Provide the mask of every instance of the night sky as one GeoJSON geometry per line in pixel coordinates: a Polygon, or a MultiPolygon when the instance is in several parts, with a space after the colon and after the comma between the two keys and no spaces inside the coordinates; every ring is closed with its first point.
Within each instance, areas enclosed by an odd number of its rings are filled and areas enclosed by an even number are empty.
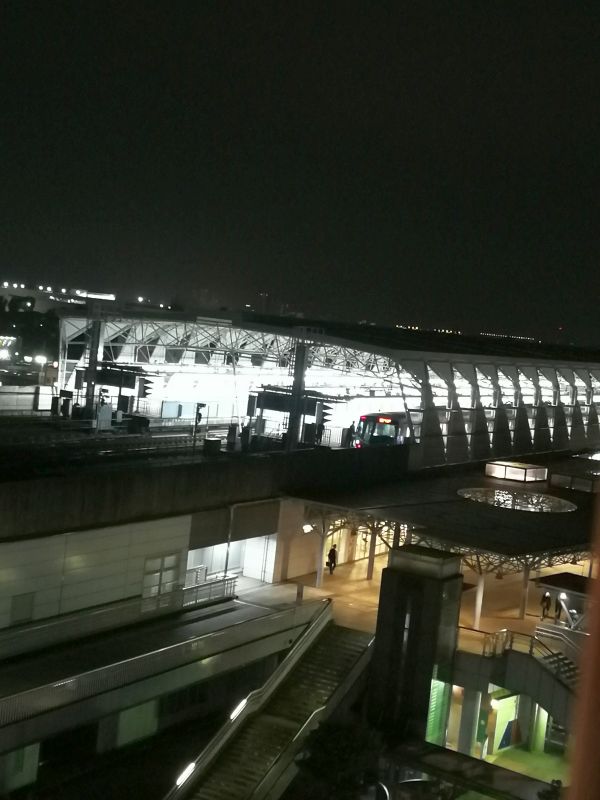
{"type": "Polygon", "coordinates": [[[268,291],[273,312],[283,303],[311,314],[345,319],[527,334],[549,339],[600,345],[597,309],[600,294],[598,197],[600,186],[600,9],[596,3],[550,2],[307,2],[109,1],[3,0],[0,9],[1,118],[0,131],[0,279],[108,290],[166,300],[215,301],[226,307],[255,302],[258,291],[268,291]]]}

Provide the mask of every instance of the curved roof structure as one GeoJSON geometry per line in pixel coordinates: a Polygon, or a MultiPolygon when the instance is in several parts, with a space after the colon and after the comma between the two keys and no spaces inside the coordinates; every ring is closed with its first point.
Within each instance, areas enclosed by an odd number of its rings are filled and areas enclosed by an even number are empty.
{"type": "Polygon", "coordinates": [[[577,450],[600,444],[598,409],[600,402],[600,352],[503,337],[468,336],[244,313],[198,316],[188,313],[98,303],[79,315],[61,317],[60,386],[73,389],[76,369],[87,369],[92,361],[92,328],[98,344],[98,362],[154,378],[154,401],[184,404],[219,397],[221,411],[228,407],[230,417],[244,417],[247,396],[265,386],[291,386],[298,344],[306,351],[305,386],[347,404],[352,397],[381,398],[381,405],[408,411],[408,426],[404,434],[420,445],[422,464],[431,465],[552,450],[577,450]]]}

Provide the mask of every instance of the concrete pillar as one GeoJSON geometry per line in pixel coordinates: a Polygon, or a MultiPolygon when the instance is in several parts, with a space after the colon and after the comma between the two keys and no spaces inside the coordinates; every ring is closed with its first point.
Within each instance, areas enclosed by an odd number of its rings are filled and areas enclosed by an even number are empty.
{"type": "Polygon", "coordinates": [[[458,751],[471,757],[477,731],[481,701],[481,692],[475,690],[464,688],[463,701],[460,722],[458,742],[458,751]]]}
{"type": "Polygon", "coordinates": [[[290,403],[290,408],[286,448],[288,451],[296,449],[299,438],[303,408],[305,375],[308,350],[308,346],[303,342],[297,342],[295,349],[293,382],[290,403]]]}
{"type": "Polygon", "coordinates": [[[39,743],[34,743],[0,755],[0,792],[4,794],[36,782],[39,758],[39,743]]]}
{"type": "Polygon", "coordinates": [[[319,537],[319,544],[317,552],[316,579],[316,587],[318,588],[322,587],[323,573],[326,556],[326,547],[327,541],[325,524],[323,522],[323,527],[322,531],[318,533],[319,537]]]}
{"type": "Polygon", "coordinates": [[[520,619],[524,619],[526,614],[527,609],[529,588],[530,570],[530,566],[525,566],[523,570],[522,587],[520,604],[519,617],[520,619]]]}
{"type": "Polygon", "coordinates": [[[447,724],[462,584],[460,559],[457,555],[410,545],[390,551],[389,567],[383,569],[374,650],[371,660],[367,712],[370,722],[382,730],[401,732],[438,743],[443,737],[447,724]]]}
{"type": "Polygon", "coordinates": [[[370,534],[369,550],[368,557],[367,571],[366,580],[372,580],[374,571],[374,567],[375,555],[377,540],[377,535],[376,530],[372,530],[370,534]]]}
{"type": "Polygon", "coordinates": [[[478,575],[475,599],[474,618],[474,628],[479,630],[481,616],[484,592],[485,578],[484,574],[478,575]]]}
{"type": "Polygon", "coordinates": [[[529,749],[534,752],[538,752],[543,753],[545,744],[546,731],[548,720],[548,713],[540,706],[536,704],[535,709],[532,715],[532,724],[530,738],[530,744],[529,749]]]}
{"type": "Polygon", "coordinates": [[[103,347],[104,331],[104,323],[99,320],[93,320],[89,332],[89,349],[88,364],[86,376],[85,412],[88,417],[92,416],[94,407],[96,371],[98,364],[100,347],[103,347]]]}
{"type": "Polygon", "coordinates": [[[531,749],[531,738],[533,730],[533,718],[535,714],[536,705],[529,696],[523,694],[519,696],[518,707],[518,724],[522,739],[522,745],[528,749],[531,749]]]}

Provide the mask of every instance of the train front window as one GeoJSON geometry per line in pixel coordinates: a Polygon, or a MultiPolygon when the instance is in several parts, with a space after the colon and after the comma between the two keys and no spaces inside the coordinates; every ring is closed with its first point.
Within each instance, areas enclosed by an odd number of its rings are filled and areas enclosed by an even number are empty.
{"type": "Polygon", "coordinates": [[[378,422],[375,424],[375,428],[372,435],[379,437],[390,437],[395,439],[397,434],[397,426],[391,423],[386,423],[378,422]]]}

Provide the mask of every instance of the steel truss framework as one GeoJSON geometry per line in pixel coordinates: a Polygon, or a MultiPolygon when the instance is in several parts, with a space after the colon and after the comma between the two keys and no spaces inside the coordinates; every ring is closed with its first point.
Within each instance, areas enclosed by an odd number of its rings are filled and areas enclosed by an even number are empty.
{"type": "MultiPolygon", "coordinates": [[[[600,363],[554,362],[537,359],[452,355],[371,347],[336,339],[319,331],[298,327],[292,335],[273,328],[256,329],[237,327],[223,320],[204,318],[192,322],[110,318],[102,320],[98,360],[122,366],[134,366],[155,375],[167,376],[180,373],[203,375],[243,370],[270,370],[289,384],[295,346],[299,339],[308,343],[307,384],[327,374],[330,381],[346,376],[399,399],[408,413],[407,426],[413,439],[422,444],[423,464],[455,463],[475,458],[497,457],[554,449],[581,449],[600,445],[599,409],[600,405],[600,363]]],[[[72,388],[75,367],[85,367],[90,361],[91,320],[74,317],[61,319],[60,388],[72,388]]]]}
{"type": "Polygon", "coordinates": [[[310,504],[305,507],[305,516],[308,523],[319,522],[319,527],[328,536],[345,529],[356,535],[364,534],[377,536],[389,549],[393,546],[395,537],[398,545],[413,544],[454,553],[461,556],[461,560],[467,568],[480,575],[494,574],[500,579],[503,575],[534,571],[563,564],[577,564],[589,558],[591,552],[583,548],[568,548],[551,551],[512,556],[480,548],[469,547],[431,536],[425,527],[403,524],[375,517],[368,513],[318,504],[310,504]]]}

